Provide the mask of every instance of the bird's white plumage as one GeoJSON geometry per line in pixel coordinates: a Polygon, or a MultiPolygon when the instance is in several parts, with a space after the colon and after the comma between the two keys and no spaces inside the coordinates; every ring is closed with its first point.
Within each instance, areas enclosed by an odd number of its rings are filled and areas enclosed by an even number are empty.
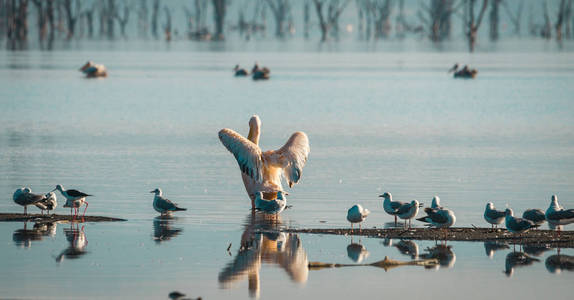
{"type": "Polygon", "coordinates": [[[574,209],[565,209],[559,204],[557,199],[557,195],[553,195],[551,199],[551,203],[545,214],[546,219],[548,223],[555,226],[560,225],[566,225],[574,222],[574,209]]]}

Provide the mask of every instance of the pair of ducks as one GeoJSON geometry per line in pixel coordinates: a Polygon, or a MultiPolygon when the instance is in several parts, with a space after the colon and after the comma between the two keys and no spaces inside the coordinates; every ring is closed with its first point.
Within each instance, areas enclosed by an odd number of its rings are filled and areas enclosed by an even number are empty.
{"type": "MultiPolygon", "coordinates": [[[[407,219],[409,223],[409,229],[411,226],[411,221],[418,213],[419,209],[423,205],[416,200],[406,203],[392,200],[392,195],[386,192],[378,197],[384,198],[383,205],[385,212],[395,217],[395,227],[397,224],[397,217],[405,220],[405,228],[407,225],[407,219]]],[[[440,206],[440,198],[437,196],[433,196],[431,207],[425,208],[426,216],[416,219],[426,223],[430,226],[438,228],[447,228],[452,226],[456,223],[456,218],[452,210],[440,206]]],[[[359,203],[349,209],[347,215],[347,219],[353,227],[353,223],[361,223],[370,213],[369,209],[364,209],[359,203]]]]}
{"type": "Polygon", "coordinates": [[[505,226],[510,232],[517,233],[521,233],[540,226],[540,225],[546,221],[552,226],[557,227],[560,232],[560,225],[565,225],[574,223],[574,209],[564,209],[558,202],[557,195],[552,195],[551,200],[551,204],[545,212],[540,209],[529,209],[524,212],[521,218],[514,217],[513,209],[508,208],[504,211],[495,210],[493,203],[489,202],[486,206],[484,214],[484,219],[494,227],[505,221],[505,226]]]}
{"type": "MultiPolygon", "coordinates": [[[[270,70],[266,67],[260,68],[256,62],[251,71],[252,79],[255,80],[265,80],[270,78],[270,70]]],[[[247,76],[250,74],[249,73],[246,69],[242,68],[241,69],[239,65],[236,65],[233,70],[236,77],[242,77],[247,76]]]]}
{"type": "Polygon", "coordinates": [[[478,72],[476,69],[471,69],[466,65],[461,69],[459,69],[459,66],[457,62],[448,72],[449,73],[453,72],[453,77],[456,78],[472,79],[475,78],[478,72]]]}
{"type": "Polygon", "coordinates": [[[75,209],[74,217],[78,215],[79,208],[85,203],[86,205],[84,212],[84,217],[89,203],[85,199],[91,195],[72,189],[68,190],[64,189],[62,185],[57,185],[55,189],[44,195],[40,194],[34,194],[29,187],[17,189],[13,195],[13,201],[18,204],[24,207],[24,215],[27,215],[27,205],[34,205],[42,210],[42,214],[44,210],[51,211],[55,209],[57,205],[57,200],[54,191],[58,190],[66,198],[66,202],[63,207],[67,208],[68,207],[75,209]]]}

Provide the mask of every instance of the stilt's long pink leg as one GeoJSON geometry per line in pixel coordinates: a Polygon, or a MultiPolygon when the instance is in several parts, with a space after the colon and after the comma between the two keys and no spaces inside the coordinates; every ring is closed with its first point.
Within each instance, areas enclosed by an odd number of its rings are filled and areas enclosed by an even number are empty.
{"type": "Polygon", "coordinates": [[[83,212],[83,217],[85,217],[85,214],[87,210],[89,204],[86,200],[85,202],[86,206],[85,207],[84,214],[83,212]]]}

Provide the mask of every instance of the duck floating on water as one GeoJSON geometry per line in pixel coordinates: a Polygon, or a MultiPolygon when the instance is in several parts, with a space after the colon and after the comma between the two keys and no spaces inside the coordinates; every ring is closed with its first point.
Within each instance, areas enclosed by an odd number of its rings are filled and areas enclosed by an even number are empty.
{"type": "Polygon", "coordinates": [[[270,78],[270,70],[266,67],[260,68],[256,62],[252,69],[251,74],[252,72],[252,79],[255,80],[266,80],[270,78]]]}
{"type": "Polygon", "coordinates": [[[453,72],[454,74],[453,73],[454,78],[472,79],[475,78],[478,72],[476,69],[470,69],[467,64],[461,69],[459,69],[459,66],[457,62],[448,72],[449,73],[453,72]]]}
{"type": "Polygon", "coordinates": [[[105,66],[100,64],[96,64],[92,61],[88,61],[85,65],[80,68],[80,71],[84,73],[86,76],[86,78],[107,77],[107,70],[105,66]]]}
{"type": "Polygon", "coordinates": [[[247,70],[243,68],[239,68],[241,67],[238,65],[236,65],[233,70],[234,72],[234,76],[238,77],[242,77],[250,75],[249,74],[247,70]]]}

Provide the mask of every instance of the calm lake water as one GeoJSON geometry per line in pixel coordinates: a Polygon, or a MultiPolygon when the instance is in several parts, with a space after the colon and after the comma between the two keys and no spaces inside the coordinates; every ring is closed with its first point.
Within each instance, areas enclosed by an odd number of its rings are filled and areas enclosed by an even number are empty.
{"type": "MultiPolygon", "coordinates": [[[[455,299],[463,296],[482,300],[483,293],[468,294],[470,290],[498,291],[500,297],[542,298],[548,295],[569,296],[574,273],[566,271],[556,274],[548,258],[557,253],[555,249],[539,254],[530,266],[512,269],[512,246],[487,257],[483,243],[449,243],[448,261],[436,271],[413,266],[387,270],[371,267],[355,267],[310,271],[303,267],[310,261],[345,263],[374,262],[385,258],[410,260],[393,246],[401,242],[378,239],[276,233],[280,228],[346,227],[346,209],[358,202],[373,212],[362,226],[379,228],[393,219],[383,212],[379,194],[388,190],[398,201],[416,199],[428,205],[435,194],[457,214],[457,226],[487,226],[481,216],[486,202],[491,201],[500,209],[508,205],[520,214],[527,208],[547,208],[551,194],[557,194],[563,206],[574,207],[574,54],[570,51],[544,50],[516,52],[498,51],[478,53],[427,51],[250,51],[168,48],[127,51],[123,48],[103,50],[88,47],[47,52],[31,51],[18,52],[0,51],[0,182],[0,212],[22,212],[22,208],[11,202],[12,192],[22,186],[30,186],[34,192],[47,192],[59,184],[93,194],[87,214],[127,218],[123,223],[56,224],[55,228],[34,228],[34,223],[0,223],[0,298],[164,298],[175,289],[195,298],[274,298],[423,297],[429,293],[455,299]],[[216,133],[225,126],[246,135],[251,114],[258,114],[262,121],[261,148],[278,149],[295,130],[307,132],[312,150],[300,184],[289,190],[291,208],[282,213],[280,224],[273,225],[252,216],[235,159],[220,143],[216,133]],[[167,197],[190,209],[169,221],[157,219],[149,190],[160,187],[167,197]],[[265,83],[233,77],[231,69],[237,62],[249,68],[255,61],[271,68],[273,78],[265,83]],[[110,75],[105,79],[85,80],[77,70],[88,58],[107,65],[110,75]],[[479,68],[477,80],[454,80],[446,72],[454,62],[479,68]],[[240,251],[242,242],[252,246],[240,251]]],[[[420,255],[433,251],[435,242],[417,242],[420,255]]],[[[562,249],[560,255],[574,255],[573,249],[562,249]]],[[[68,213],[59,206],[56,213],[68,213]]]]}

